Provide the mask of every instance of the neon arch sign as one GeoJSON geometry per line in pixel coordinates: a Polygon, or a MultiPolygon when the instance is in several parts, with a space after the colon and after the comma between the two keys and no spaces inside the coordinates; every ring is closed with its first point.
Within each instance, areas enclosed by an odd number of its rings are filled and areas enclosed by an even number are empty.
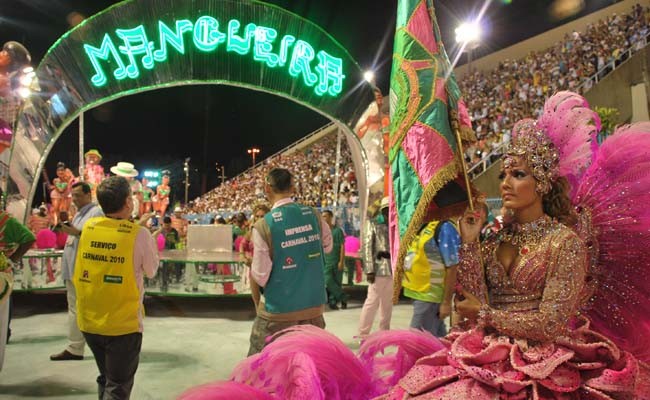
{"type": "Polygon", "coordinates": [[[315,94],[335,97],[341,93],[345,76],[343,72],[343,60],[323,50],[316,51],[309,42],[286,33],[280,40],[277,29],[249,23],[243,28],[239,19],[229,19],[224,33],[220,28],[219,20],[211,16],[202,15],[193,22],[187,19],[176,20],[172,28],[160,19],[157,23],[158,44],[149,39],[143,25],[128,29],[116,29],[115,34],[122,42],[118,46],[110,35],[105,33],[100,46],[96,47],[89,44],[84,44],[84,50],[93,67],[95,72],[91,79],[92,84],[97,87],[104,86],[109,80],[100,61],[113,61],[116,66],[111,73],[116,80],[137,79],[142,70],[153,70],[157,63],[166,63],[171,51],[184,56],[188,43],[203,52],[214,52],[225,48],[226,52],[247,56],[252,52],[254,61],[265,63],[269,68],[286,68],[289,75],[295,78],[301,77],[305,86],[314,87],[315,94]],[[318,64],[311,67],[315,58],[318,64]]]}
{"type": "MultiPolygon", "coordinates": [[[[344,133],[351,150],[359,187],[366,188],[367,164],[365,154],[353,129],[367,107],[374,99],[372,87],[363,80],[363,71],[343,46],[317,25],[279,7],[252,0],[125,0],[85,20],[54,43],[35,70],[36,75],[30,88],[33,94],[25,103],[17,118],[8,169],[1,169],[0,182],[6,182],[7,210],[16,217],[25,219],[39,185],[39,177],[48,155],[64,129],[83,112],[119,98],[148,91],[183,85],[227,85],[265,92],[288,99],[313,110],[335,122],[344,133]]],[[[360,197],[361,214],[365,214],[367,195],[362,189],[360,197]]]]}

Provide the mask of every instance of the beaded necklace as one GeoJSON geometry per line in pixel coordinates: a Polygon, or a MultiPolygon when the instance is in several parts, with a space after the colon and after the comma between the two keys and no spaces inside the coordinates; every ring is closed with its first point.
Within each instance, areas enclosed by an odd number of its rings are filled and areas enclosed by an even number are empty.
{"type": "Polygon", "coordinates": [[[547,215],[545,215],[534,221],[522,224],[514,223],[499,233],[498,237],[500,242],[507,242],[514,246],[519,248],[519,255],[523,256],[530,252],[531,247],[537,246],[547,234],[555,230],[559,223],[547,215]]]}

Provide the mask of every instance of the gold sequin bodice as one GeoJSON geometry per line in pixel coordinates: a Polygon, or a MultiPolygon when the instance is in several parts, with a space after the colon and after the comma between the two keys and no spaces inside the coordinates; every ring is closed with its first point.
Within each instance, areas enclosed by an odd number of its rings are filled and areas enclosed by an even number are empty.
{"type": "Polygon", "coordinates": [[[520,246],[519,255],[508,271],[499,263],[496,253],[502,239],[494,237],[483,243],[480,250],[476,245],[464,246],[461,252],[458,280],[461,285],[481,299],[486,299],[489,307],[484,315],[482,323],[495,329],[499,332],[517,338],[526,338],[541,341],[554,340],[564,332],[569,319],[577,314],[580,307],[581,296],[584,288],[587,259],[585,245],[572,230],[556,222],[554,228],[547,230],[542,238],[534,244],[526,246],[526,251],[522,252],[520,246]]]}

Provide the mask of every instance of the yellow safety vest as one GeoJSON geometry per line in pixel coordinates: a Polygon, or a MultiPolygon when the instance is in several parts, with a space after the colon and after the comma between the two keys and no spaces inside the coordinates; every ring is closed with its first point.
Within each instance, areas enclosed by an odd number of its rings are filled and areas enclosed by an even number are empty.
{"type": "Polygon", "coordinates": [[[127,220],[104,217],[96,217],[88,220],[84,226],[80,239],[75,264],[75,271],[73,281],[76,290],[77,318],[79,329],[84,332],[109,336],[123,335],[139,331],[139,316],[144,313],[135,277],[133,261],[135,239],[141,227],[127,220]]]}
{"type": "Polygon", "coordinates": [[[425,244],[434,237],[439,221],[433,221],[428,224],[412,242],[407,253],[407,257],[411,257],[411,267],[404,270],[404,278],[402,284],[403,287],[420,293],[428,292],[432,285],[442,285],[444,281],[445,271],[445,266],[441,263],[437,266],[431,266],[424,250],[425,244]]]}

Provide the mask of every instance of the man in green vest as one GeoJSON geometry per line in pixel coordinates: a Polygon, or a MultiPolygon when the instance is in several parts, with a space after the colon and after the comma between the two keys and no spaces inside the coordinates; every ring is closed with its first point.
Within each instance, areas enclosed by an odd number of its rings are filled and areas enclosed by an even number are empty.
{"type": "Polygon", "coordinates": [[[296,203],[292,199],[294,192],[294,182],[291,174],[287,169],[275,168],[269,172],[265,179],[264,190],[269,202],[273,204],[271,211],[255,223],[252,234],[254,250],[251,268],[251,285],[259,285],[263,290],[263,297],[258,304],[257,311],[250,338],[249,356],[259,352],[264,348],[266,337],[286,328],[296,325],[310,324],[324,329],[325,323],[323,316],[324,305],[327,301],[324,280],[324,252],[329,253],[332,249],[332,238],[329,226],[322,222],[320,215],[315,209],[296,203]]]}
{"type": "Polygon", "coordinates": [[[99,399],[128,399],[134,383],[134,378],[138,365],[142,339],[144,311],[143,303],[144,289],[143,276],[153,278],[158,267],[158,253],[157,246],[148,229],[129,220],[134,208],[134,204],[129,183],[124,177],[112,176],[102,181],[97,189],[97,197],[105,216],[90,218],[84,226],[80,236],[73,279],[77,297],[77,319],[79,328],[92,352],[100,373],[97,379],[99,399]]]}
{"type": "Polygon", "coordinates": [[[441,222],[431,221],[423,226],[409,247],[404,264],[404,278],[402,284],[405,296],[413,299],[414,313],[409,327],[430,332],[435,336],[440,337],[447,335],[444,320],[451,312],[451,302],[456,280],[456,273],[458,261],[458,250],[460,246],[460,237],[454,225],[448,221],[441,222]]]}
{"type": "Polygon", "coordinates": [[[343,230],[334,224],[332,210],[325,210],[322,215],[327,224],[330,228],[332,233],[333,247],[331,252],[325,255],[325,283],[328,294],[328,299],[329,307],[334,310],[339,310],[338,303],[341,302],[341,308],[346,309],[348,296],[342,289],[342,277],[345,258],[344,239],[345,241],[343,230]]]}

